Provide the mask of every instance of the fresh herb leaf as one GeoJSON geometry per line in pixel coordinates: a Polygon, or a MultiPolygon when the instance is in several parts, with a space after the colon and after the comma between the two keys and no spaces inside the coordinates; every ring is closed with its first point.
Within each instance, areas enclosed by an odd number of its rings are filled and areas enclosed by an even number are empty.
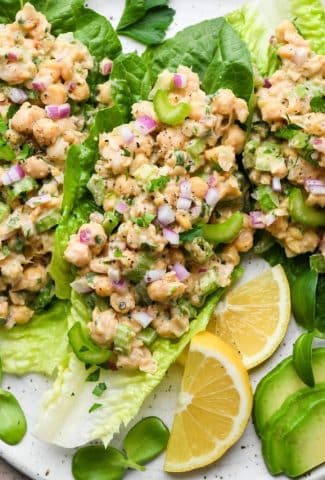
{"type": "Polygon", "coordinates": [[[94,382],[99,380],[100,374],[100,368],[98,368],[95,370],[87,376],[86,381],[89,382],[94,382]]]}
{"type": "Polygon", "coordinates": [[[310,104],[311,110],[314,112],[318,112],[325,113],[325,96],[316,96],[311,99],[310,104]]]}
{"type": "Polygon", "coordinates": [[[155,191],[162,191],[166,186],[170,179],[170,177],[168,176],[161,176],[157,178],[150,181],[149,185],[147,187],[147,191],[151,193],[155,191]]]}
{"type": "Polygon", "coordinates": [[[295,124],[291,123],[283,127],[276,131],[274,135],[275,135],[276,138],[289,140],[293,138],[296,135],[297,131],[302,130],[302,128],[295,124]]]}
{"type": "Polygon", "coordinates": [[[119,258],[123,257],[123,255],[122,251],[118,248],[116,248],[114,252],[114,257],[119,258]]]}
{"type": "Polygon", "coordinates": [[[202,235],[202,228],[200,227],[195,227],[190,230],[180,233],[180,240],[182,243],[187,242],[192,242],[195,238],[203,236],[202,235]]]}
{"type": "Polygon", "coordinates": [[[22,149],[21,150],[21,151],[17,157],[19,160],[23,160],[30,156],[32,152],[32,147],[30,145],[26,144],[24,144],[22,149]]]}
{"type": "Polygon", "coordinates": [[[133,219],[134,223],[135,223],[140,227],[141,227],[145,228],[149,226],[155,218],[155,215],[148,213],[144,213],[142,217],[140,217],[133,219]]]}
{"type": "Polygon", "coordinates": [[[98,403],[94,403],[90,408],[88,411],[90,413],[91,413],[96,410],[102,407],[102,404],[98,403]]]}
{"type": "Polygon", "coordinates": [[[101,382],[94,388],[92,392],[95,396],[99,397],[103,394],[106,389],[107,391],[107,387],[106,383],[102,382],[101,382]]]}
{"type": "Polygon", "coordinates": [[[159,44],[163,39],[167,30],[173,19],[175,12],[174,10],[168,7],[169,0],[127,0],[123,13],[117,28],[118,33],[127,36],[147,45],[152,45],[159,44]]]}
{"type": "Polygon", "coordinates": [[[298,338],[294,344],[293,351],[293,364],[297,374],[304,383],[310,387],[314,387],[315,382],[312,365],[312,347],[314,336],[314,332],[309,332],[303,334],[298,338]]]}
{"type": "Polygon", "coordinates": [[[271,211],[279,206],[279,201],[276,193],[274,192],[273,191],[271,187],[267,185],[259,185],[256,191],[256,198],[263,212],[266,213],[271,211]]]}

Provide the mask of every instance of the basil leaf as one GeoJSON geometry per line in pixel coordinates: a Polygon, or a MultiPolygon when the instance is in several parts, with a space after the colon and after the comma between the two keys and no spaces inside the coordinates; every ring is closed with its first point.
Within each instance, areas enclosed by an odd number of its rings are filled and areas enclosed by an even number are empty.
{"type": "Polygon", "coordinates": [[[312,345],[314,337],[314,333],[312,332],[302,334],[294,343],[293,352],[293,364],[297,374],[304,383],[310,387],[314,387],[315,382],[312,365],[312,345]]]}
{"type": "Polygon", "coordinates": [[[166,449],[169,437],[169,431],[166,425],[158,417],[147,417],[142,420],[132,427],[124,439],[123,446],[128,458],[140,465],[143,465],[157,457],[162,452],[166,449]]]}
{"type": "Polygon", "coordinates": [[[75,453],[72,460],[72,473],[75,480],[118,480],[122,479],[127,468],[127,461],[124,455],[118,450],[112,447],[105,448],[101,445],[94,445],[80,448],[75,453]]]}
{"type": "Polygon", "coordinates": [[[18,401],[10,392],[0,389],[0,439],[10,445],[15,445],[19,443],[25,435],[27,429],[27,425],[24,413],[23,412],[18,401]]]}
{"type": "Polygon", "coordinates": [[[311,99],[310,104],[311,110],[314,112],[318,112],[325,113],[325,96],[316,96],[311,99]]]}
{"type": "Polygon", "coordinates": [[[315,325],[316,297],[316,291],[318,279],[318,275],[316,271],[310,270],[298,275],[291,289],[292,303],[293,312],[296,320],[300,325],[309,330],[313,329],[315,325]]]}

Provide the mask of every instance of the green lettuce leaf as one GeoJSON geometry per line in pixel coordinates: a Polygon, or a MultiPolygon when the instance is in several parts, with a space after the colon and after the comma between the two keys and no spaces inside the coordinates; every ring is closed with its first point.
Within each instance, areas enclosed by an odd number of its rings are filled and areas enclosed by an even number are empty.
{"type": "Polygon", "coordinates": [[[153,85],[159,73],[166,68],[174,70],[181,64],[190,67],[200,76],[203,86],[208,93],[213,93],[220,88],[231,88],[235,94],[249,101],[253,88],[253,74],[250,59],[250,55],[244,43],[239,36],[223,17],[205,21],[187,28],[178,33],[172,38],[167,40],[159,46],[147,48],[143,56],[145,62],[147,66],[147,76],[153,85]]]}
{"type": "Polygon", "coordinates": [[[274,47],[270,44],[269,39],[274,33],[275,29],[283,20],[288,19],[294,22],[302,35],[312,42],[313,49],[318,53],[325,54],[324,24],[325,26],[325,12],[320,0],[275,0],[271,1],[265,0],[257,0],[248,3],[239,9],[227,15],[226,17],[228,21],[239,34],[246,43],[251,53],[253,62],[254,62],[263,76],[271,75],[278,66],[279,62],[274,47]]]}
{"type": "Polygon", "coordinates": [[[12,373],[16,375],[22,375],[26,373],[33,372],[42,373],[48,375],[52,375],[57,367],[67,355],[67,320],[70,310],[70,306],[69,302],[55,301],[50,308],[39,314],[34,315],[33,320],[25,325],[17,326],[10,330],[0,329],[0,353],[2,361],[3,370],[8,373],[12,373]]]}
{"type": "MultiPolygon", "coordinates": [[[[121,45],[117,35],[107,18],[90,9],[86,8],[83,0],[29,0],[33,5],[46,16],[48,20],[52,25],[52,33],[56,35],[62,33],[71,32],[88,47],[89,51],[98,61],[104,57],[115,58],[121,51],[121,45]]],[[[0,6],[0,23],[9,23],[14,21],[17,11],[21,9],[21,4],[26,3],[19,0],[3,0],[0,6]]]]}
{"type": "Polygon", "coordinates": [[[147,45],[152,45],[159,44],[163,39],[167,30],[173,19],[175,12],[174,10],[168,7],[169,0],[127,0],[125,6],[123,13],[117,28],[118,33],[122,35],[127,36],[147,45]]]}
{"type": "MultiPolygon", "coordinates": [[[[85,380],[90,373],[85,367],[71,352],[63,361],[53,387],[45,395],[36,432],[37,436],[48,442],[70,448],[78,446],[92,440],[101,439],[107,446],[116,432],[120,431],[121,425],[127,425],[137,414],[144,400],[161,381],[170,365],[174,362],[195,334],[205,329],[210,317],[222,295],[224,289],[220,289],[208,302],[196,319],[191,322],[189,331],[176,341],[160,338],[152,346],[153,355],[157,362],[158,370],[153,374],[144,373],[139,371],[133,372],[121,369],[117,371],[101,370],[100,382],[105,382],[108,387],[98,401],[102,406],[89,414],[89,410],[96,400],[92,393],[93,384],[85,380]]],[[[73,293],[71,314],[69,318],[69,326],[76,321],[88,322],[90,314],[87,308],[79,296],[73,293]]]]}
{"type": "Polygon", "coordinates": [[[142,59],[136,53],[131,53],[129,54],[122,54],[114,61],[112,73],[110,79],[112,83],[112,94],[115,104],[122,113],[125,119],[129,120],[131,109],[133,104],[142,100],[143,99],[147,99],[150,91],[150,86],[145,75],[146,73],[146,66],[142,59]]]}
{"type": "Polygon", "coordinates": [[[76,232],[80,226],[88,220],[90,213],[96,211],[98,208],[90,198],[86,185],[94,169],[95,163],[98,157],[98,135],[103,132],[112,130],[116,126],[124,122],[120,110],[116,107],[111,107],[100,111],[96,114],[87,139],[83,144],[73,145],[69,151],[65,166],[63,206],[63,212],[62,219],[55,232],[54,248],[50,266],[50,273],[55,282],[57,296],[62,299],[68,299],[70,296],[70,284],[74,277],[74,272],[73,267],[64,260],[63,254],[69,239],[70,235],[76,232]]]}

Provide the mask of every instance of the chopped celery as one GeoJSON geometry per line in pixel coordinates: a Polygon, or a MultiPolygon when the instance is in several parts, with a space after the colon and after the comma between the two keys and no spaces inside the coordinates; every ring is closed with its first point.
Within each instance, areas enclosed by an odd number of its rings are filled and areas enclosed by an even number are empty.
{"type": "Polygon", "coordinates": [[[120,223],[120,215],[116,212],[105,212],[104,216],[103,227],[108,235],[110,235],[120,223]]]}
{"type": "Polygon", "coordinates": [[[138,334],[137,337],[139,340],[143,341],[144,345],[149,346],[155,341],[158,336],[157,332],[152,328],[151,327],[147,327],[138,334]]]}
{"type": "Polygon", "coordinates": [[[200,235],[192,240],[186,242],[184,246],[190,257],[195,263],[202,264],[206,263],[208,259],[212,257],[213,253],[213,249],[211,244],[200,235]]]}
{"type": "Polygon", "coordinates": [[[325,273],[325,259],[324,255],[320,254],[314,254],[309,257],[310,267],[313,271],[314,270],[319,273],[325,273]]]}
{"type": "Polygon", "coordinates": [[[170,103],[167,91],[163,90],[158,90],[154,97],[153,102],[155,111],[160,121],[168,125],[175,126],[183,123],[186,118],[191,112],[191,106],[189,103],[181,102],[174,105],[170,103]]]}
{"type": "Polygon", "coordinates": [[[102,205],[105,197],[105,186],[104,181],[99,175],[95,174],[93,174],[90,178],[87,184],[87,187],[93,196],[95,201],[97,205],[102,205]]]}
{"type": "Polygon", "coordinates": [[[15,159],[15,153],[14,151],[9,145],[5,144],[4,145],[0,145],[0,160],[3,160],[9,162],[15,159]]]}
{"type": "Polygon", "coordinates": [[[271,187],[267,185],[259,185],[256,191],[256,198],[260,206],[262,211],[265,213],[269,212],[279,206],[279,202],[277,194],[273,191],[271,187]]]}
{"type": "Polygon", "coordinates": [[[181,313],[190,319],[195,318],[197,315],[197,311],[195,307],[187,300],[183,298],[182,298],[177,301],[177,305],[181,313]]]}
{"type": "Polygon", "coordinates": [[[204,141],[201,139],[197,138],[192,140],[187,144],[186,151],[194,158],[196,158],[201,154],[204,152],[206,146],[204,141]]]}
{"type": "Polygon", "coordinates": [[[147,253],[141,253],[138,258],[138,260],[135,266],[131,269],[127,271],[125,275],[128,280],[136,284],[140,282],[143,278],[147,270],[151,268],[153,261],[153,259],[151,255],[147,253]]]}
{"type": "Polygon", "coordinates": [[[135,335],[133,331],[127,324],[123,323],[119,323],[118,328],[117,326],[116,334],[114,339],[114,343],[115,349],[120,351],[125,354],[129,354],[130,346],[131,342],[135,335]]]}
{"type": "Polygon", "coordinates": [[[260,171],[265,171],[269,172],[274,173],[280,169],[285,168],[285,160],[281,153],[280,145],[274,142],[269,141],[265,142],[256,149],[255,156],[255,168],[260,171]]]}
{"type": "Polygon", "coordinates": [[[217,273],[215,269],[211,269],[202,276],[199,281],[199,292],[200,296],[204,296],[204,297],[210,294],[216,290],[219,286],[218,281],[218,277],[217,273]]]}
{"type": "Polygon", "coordinates": [[[10,191],[10,197],[14,199],[18,197],[23,193],[27,193],[37,188],[39,186],[38,185],[35,179],[31,177],[27,176],[26,176],[21,180],[19,181],[14,184],[13,185],[10,191]]]}
{"type": "Polygon", "coordinates": [[[0,202],[0,222],[2,222],[9,216],[10,212],[10,207],[6,204],[4,202],[0,202]]]}
{"type": "Polygon", "coordinates": [[[59,211],[55,210],[54,210],[44,215],[38,219],[36,223],[36,227],[37,233],[41,234],[42,233],[48,230],[49,230],[58,224],[60,220],[61,216],[59,211]]]}

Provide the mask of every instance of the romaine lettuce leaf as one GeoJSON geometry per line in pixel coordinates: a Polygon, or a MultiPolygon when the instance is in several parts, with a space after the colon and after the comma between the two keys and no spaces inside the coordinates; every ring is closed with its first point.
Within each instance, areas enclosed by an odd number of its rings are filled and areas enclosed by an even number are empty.
{"type": "Polygon", "coordinates": [[[147,48],[143,56],[145,62],[147,66],[147,76],[153,85],[159,73],[166,68],[174,71],[180,64],[190,67],[200,76],[203,86],[208,93],[213,93],[220,88],[231,88],[235,94],[249,101],[253,88],[253,74],[250,59],[250,55],[245,44],[224,18],[215,18],[186,28],[159,46],[147,48]]]}
{"type": "Polygon", "coordinates": [[[67,319],[70,309],[70,302],[54,301],[50,308],[39,314],[34,315],[33,320],[25,325],[17,326],[9,330],[2,328],[0,330],[0,354],[4,371],[10,373],[17,375],[22,375],[26,373],[33,372],[42,373],[48,375],[52,375],[56,368],[67,355],[67,319]]]}
{"type": "MultiPolygon", "coordinates": [[[[156,373],[150,374],[137,371],[133,372],[121,369],[117,371],[101,370],[100,382],[105,382],[108,388],[98,400],[92,393],[95,384],[85,381],[90,372],[72,353],[62,362],[58,376],[51,389],[46,393],[35,434],[45,441],[69,448],[75,447],[96,439],[101,439],[106,446],[123,425],[127,425],[137,414],[144,400],[161,381],[170,365],[174,362],[195,334],[205,329],[210,317],[224,290],[220,289],[208,302],[196,319],[191,322],[189,331],[176,341],[160,338],[151,347],[159,368],[156,373]],[[95,401],[103,406],[89,414],[89,410],[95,401]]],[[[89,311],[79,296],[72,293],[72,307],[69,323],[70,327],[75,321],[87,322],[89,318],[89,311]]]]}
{"type": "Polygon", "coordinates": [[[70,236],[84,223],[88,220],[90,213],[94,211],[98,208],[90,198],[86,186],[89,179],[93,171],[95,163],[98,157],[98,135],[103,132],[112,130],[116,126],[123,123],[123,117],[120,111],[116,106],[98,111],[96,114],[87,139],[83,144],[73,145],[69,151],[65,166],[63,208],[63,213],[61,221],[55,232],[55,239],[50,268],[50,273],[55,282],[57,296],[62,299],[68,299],[70,296],[70,282],[74,279],[73,271],[73,267],[64,260],[63,255],[70,236]]]}
{"type": "Polygon", "coordinates": [[[251,53],[253,62],[256,64],[261,74],[265,76],[272,74],[279,64],[274,47],[269,42],[270,38],[274,33],[275,29],[283,20],[288,19],[293,21],[303,36],[312,42],[313,49],[318,53],[325,54],[325,40],[324,36],[325,12],[320,0],[275,0],[271,1],[265,0],[256,0],[246,4],[242,7],[226,16],[227,20],[240,35],[247,45],[251,53]]]}

